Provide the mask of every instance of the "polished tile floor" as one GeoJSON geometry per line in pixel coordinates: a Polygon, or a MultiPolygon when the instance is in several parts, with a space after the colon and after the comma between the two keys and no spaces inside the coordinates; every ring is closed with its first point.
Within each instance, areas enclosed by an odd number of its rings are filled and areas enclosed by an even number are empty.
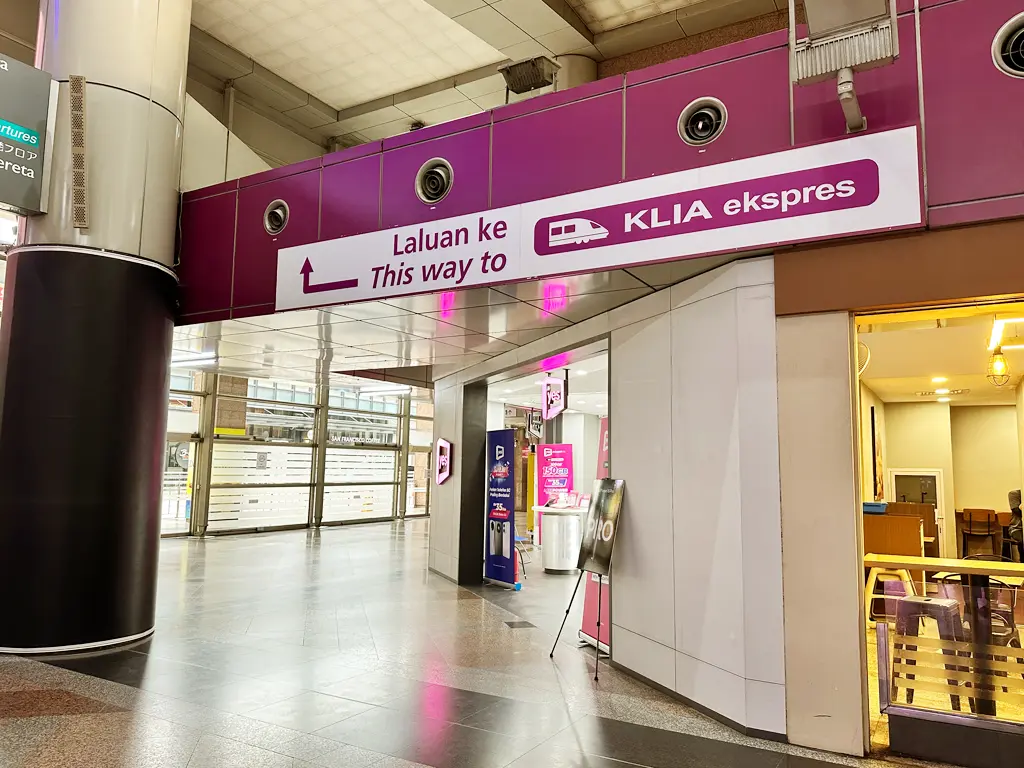
{"type": "Polygon", "coordinates": [[[576,579],[543,575],[538,565],[529,569],[523,592],[461,589],[426,570],[428,520],[401,523],[195,540],[162,540],[157,631],[150,641],[111,653],[41,661],[0,656],[0,768],[248,768],[348,767],[525,768],[823,768],[829,763],[864,766],[889,764],[828,755],[744,737],[603,664],[595,683],[593,650],[577,648],[578,612],[572,616],[553,661],[548,655],[576,579]]]}

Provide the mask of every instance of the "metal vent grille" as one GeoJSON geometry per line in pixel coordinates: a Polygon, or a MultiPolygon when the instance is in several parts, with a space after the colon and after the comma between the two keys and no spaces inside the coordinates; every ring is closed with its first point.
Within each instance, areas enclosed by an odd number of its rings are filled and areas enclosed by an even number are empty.
{"type": "Polygon", "coordinates": [[[891,22],[886,20],[869,27],[834,35],[817,40],[802,40],[796,44],[794,62],[794,81],[803,84],[825,80],[844,68],[860,69],[892,63],[895,53],[891,22]]]}
{"type": "Polygon", "coordinates": [[[533,58],[515,62],[499,67],[498,71],[503,75],[508,89],[514,93],[521,94],[553,84],[555,75],[560,65],[546,56],[538,56],[533,58]]]}
{"type": "Polygon", "coordinates": [[[89,228],[88,175],[86,157],[86,79],[82,76],[71,75],[69,79],[72,168],[72,193],[73,225],[77,228],[89,228]]]}

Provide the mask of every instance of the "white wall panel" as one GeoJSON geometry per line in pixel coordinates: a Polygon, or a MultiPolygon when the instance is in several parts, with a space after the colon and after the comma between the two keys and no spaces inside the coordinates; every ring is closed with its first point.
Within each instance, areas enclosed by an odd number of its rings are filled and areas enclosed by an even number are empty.
{"type": "Polygon", "coordinates": [[[780,318],[777,322],[779,436],[782,511],[787,710],[787,731],[791,743],[861,756],[865,747],[866,721],[863,643],[865,638],[862,595],[864,574],[860,543],[859,484],[855,443],[853,347],[850,319],[846,313],[780,318]]]}
{"type": "Polygon", "coordinates": [[[675,652],[672,648],[661,644],[613,624],[611,638],[612,646],[615,650],[615,659],[617,663],[670,690],[674,690],[676,681],[675,652]]]}
{"type": "Polygon", "coordinates": [[[672,493],[671,390],[670,317],[664,314],[612,332],[610,351],[611,464],[613,476],[626,481],[622,520],[616,540],[613,570],[612,617],[615,624],[669,647],[675,647],[674,594],[672,519],[672,493]]]}
{"type": "Polygon", "coordinates": [[[676,652],[676,691],[696,703],[741,725],[746,725],[746,695],[744,678],[683,653],[676,652]]]}
{"type": "Polygon", "coordinates": [[[743,574],[740,504],[740,474],[736,307],[735,293],[729,290],[672,311],[672,356],[673,407],[672,412],[675,561],[676,648],[682,653],[744,677],[743,574]]]}
{"type": "MultiPolygon", "coordinates": [[[[778,684],[785,683],[782,564],[782,542],[779,471],[777,370],[776,365],[776,326],[773,285],[760,285],[737,289],[737,354],[739,382],[739,440],[741,471],[741,541],[743,568],[743,601],[745,634],[746,678],[778,684]]],[[[784,697],[778,710],[784,726],[784,697]]]]}
{"type": "Polygon", "coordinates": [[[438,572],[452,579],[457,579],[457,562],[460,503],[459,492],[461,461],[461,448],[459,444],[457,429],[460,422],[461,397],[457,396],[462,388],[454,386],[435,390],[434,441],[441,437],[453,443],[452,475],[445,484],[433,487],[429,499],[431,520],[429,545],[431,566],[438,572]]]}

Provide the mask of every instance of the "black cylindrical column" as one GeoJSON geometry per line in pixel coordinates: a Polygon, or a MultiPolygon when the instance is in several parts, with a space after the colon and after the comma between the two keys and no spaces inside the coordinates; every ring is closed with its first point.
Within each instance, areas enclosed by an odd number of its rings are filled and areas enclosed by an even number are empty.
{"type": "Polygon", "coordinates": [[[112,645],[149,634],[153,627],[168,386],[176,281],[169,268],[143,259],[80,248],[39,245],[14,251],[8,261],[0,335],[0,652],[42,652],[112,645]]]}

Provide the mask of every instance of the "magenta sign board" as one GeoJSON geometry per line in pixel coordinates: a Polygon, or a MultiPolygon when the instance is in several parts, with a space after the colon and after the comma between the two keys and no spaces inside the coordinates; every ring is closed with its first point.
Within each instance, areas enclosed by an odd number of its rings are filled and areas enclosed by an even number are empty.
{"type": "Polygon", "coordinates": [[[538,503],[543,506],[550,500],[554,500],[572,490],[574,481],[573,472],[573,446],[569,444],[542,444],[537,447],[537,485],[538,503]]]}
{"type": "Polygon", "coordinates": [[[573,212],[540,219],[534,227],[534,250],[540,256],[591,248],[602,248],[633,242],[774,220],[869,206],[879,197],[879,168],[874,160],[864,159],[700,189],[690,189],[647,199],[573,212]]]}
{"type": "MultiPolygon", "coordinates": [[[[850,235],[921,226],[923,215],[917,127],[909,127],[630,181],[561,196],[434,221],[281,249],[277,254],[276,311],[380,299],[603,270],[850,235]]],[[[558,296],[544,297],[557,305],[558,296]]]]}

